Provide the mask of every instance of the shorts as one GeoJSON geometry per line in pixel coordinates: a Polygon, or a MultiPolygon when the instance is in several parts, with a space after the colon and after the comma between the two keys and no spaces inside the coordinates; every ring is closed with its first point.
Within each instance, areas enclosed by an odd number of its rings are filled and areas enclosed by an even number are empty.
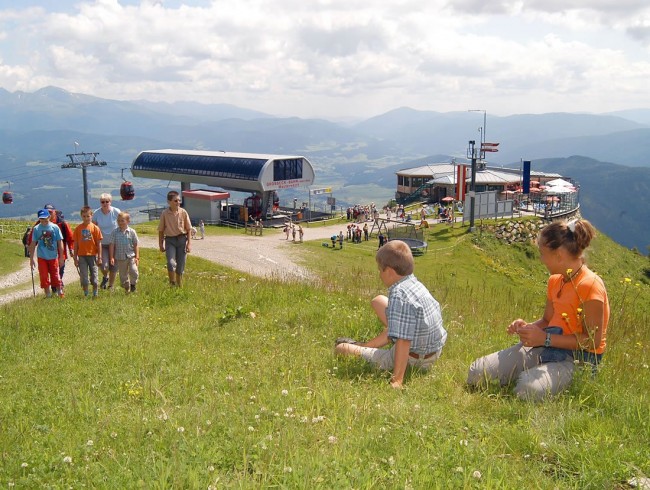
{"type": "MultiPolygon", "coordinates": [[[[394,358],[395,344],[389,349],[382,349],[367,347],[360,347],[361,351],[361,357],[365,359],[368,362],[383,370],[391,371],[394,367],[394,358]]],[[[412,367],[421,369],[426,371],[432,367],[441,355],[442,350],[439,350],[429,357],[416,359],[410,356],[408,358],[408,365],[412,367]]]]}

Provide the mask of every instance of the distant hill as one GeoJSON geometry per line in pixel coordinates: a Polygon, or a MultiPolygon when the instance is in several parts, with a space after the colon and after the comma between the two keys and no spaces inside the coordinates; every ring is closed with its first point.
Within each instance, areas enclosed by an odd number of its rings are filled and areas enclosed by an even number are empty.
{"type": "Polygon", "coordinates": [[[646,125],[650,126],[650,109],[636,109],[616,111],[607,114],[620,117],[646,125]]]}
{"type": "Polygon", "coordinates": [[[592,222],[596,227],[619,243],[629,248],[634,248],[646,255],[650,244],[650,212],[650,168],[633,168],[574,155],[570,158],[533,160],[532,164],[534,169],[549,172],[556,172],[575,179],[580,184],[580,202],[583,216],[592,222]]]}
{"type": "Polygon", "coordinates": [[[513,148],[505,146],[501,152],[500,159],[512,160],[521,157],[527,160],[546,158],[552,156],[581,155],[604,161],[612,161],[624,165],[650,168],[650,128],[641,128],[625,131],[608,133],[605,138],[601,135],[578,136],[545,141],[537,143],[531,143],[513,148]]]}
{"type": "MultiPolygon", "coordinates": [[[[97,151],[108,166],[88,170],[92,195],[107,191],[116,193],[122,180],[121,169],[128,168],[139,151],[160,148],[200,149],[305,155],[317,169],[316,185],[332,185],[336,190],[337,204],[344,205],[371,200],[387,201],[395,192],[395,171],[404,168],[464,158],[469,139],[480,140],[483,114],[465,111],[443,113],[402,107],[355,124],[290,117],[278,117],[225,104],[159,103],[144,101],[118,101],[71,93],[55,87],[48,87],[32,93],[0,91],[0,183],[10,181],[17,198],[12,206],[1,208],[0,216],[32,214],[42,201],[64,202],[72,210],[78,210],[82,201],[80,171],[60,169],[66,154],[76,151],[97,151]]],[[[583,186],[585,216],[608,217],[599,227],[620,243],[645,251],[648,240],[636,228],[650,225],[650,218],[637,203],[646,202],[640,194],[629,192],[627,188],[647,186],[650,180],[646,169],[650,168],[650,109],[607,114],[523,114],[504,117],[487,115],[487,140],[500,143],[499,152],[490,155],[489,163],[505,165],[521,159],[529,159],[556,172],[577,178],[583,186]],[[613,219],[610,214],[617,210],[635,218],[625,222],[627,229],[609,225],[613,219]],[[618,185],[619,198],[609,199],[613,183],[618,185]]],[[[144,207],[151,202],[163,202],[166,188],[176,183],[135,179],[137,199],[127,204],[144,207]]],[[[306,190],[283,191],[281,200],[305,199],[306,190]]]]}

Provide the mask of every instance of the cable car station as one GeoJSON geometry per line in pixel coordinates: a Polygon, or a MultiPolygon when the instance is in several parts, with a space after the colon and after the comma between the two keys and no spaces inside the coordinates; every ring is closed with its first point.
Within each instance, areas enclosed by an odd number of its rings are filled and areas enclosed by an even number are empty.
{"type": "Polygon", "coordinates": [[[307,187],[313,184],[315,175],[313,167],[307,158],[300,156],[242,153],[214,151],[164,149],[143,151],[136,156],[131,167],[132,176],[137,177],[180,182],[184,204],[193,219],[200,219],[210,223],[217,223],[224,219],[245,222],[249,219],[270,219],[278,209],[279,199],[276,192],[285,189],[307,187]],[[227,191],[250,192],[251,196],[245,200],[243,206],[227,205],[227,199],[231,196],[226,192],[204,190],[192,190],[191,184],[202,184],[223,189],[227,191]],[[226,216],[222,212],[222,205],[217,205],[216,201],[226,200],[226,216]]]}

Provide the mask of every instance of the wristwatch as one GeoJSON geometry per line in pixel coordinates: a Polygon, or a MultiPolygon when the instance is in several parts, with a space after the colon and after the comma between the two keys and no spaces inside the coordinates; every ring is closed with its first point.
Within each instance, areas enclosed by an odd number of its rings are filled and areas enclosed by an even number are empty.
{"type": "Polygon", "coordinates": [[[544,343],[544,347],[551,347],[551,333],[549,332],[546,333],[546,338],[544,343]]]}

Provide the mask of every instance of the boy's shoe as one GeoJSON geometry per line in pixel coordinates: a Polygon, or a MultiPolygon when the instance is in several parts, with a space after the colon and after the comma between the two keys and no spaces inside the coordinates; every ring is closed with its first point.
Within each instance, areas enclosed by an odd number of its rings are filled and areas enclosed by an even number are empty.
{"type": "Polygon", "coordinates": [[[51,298],[52,296],[52,294],[50,293],[46,293],[46,297],[45,295],[46,298],[51,298]]]}
{"type": "Polygon", "coordinates": [[[88,291],[84,291],[84,296],[87,297],[89,293],[88,291]]]}
{"type": "Polygon", "coordinates": [[[357,342],[356,340],[348,337],[338,337],[335,341],[335,345],[338,345],[343,343],[352,344],[356,344],[357,342]]]}
{"type": "Polygon", "coordinates": [[[93,299],[97,299],[98,297],[98,292],[96,291],[94,291],[92,297],[93,299]]]}
{"type": "Polygon", "coordinates": [[[62,299],[65,297],[63,290],[59,290],[58,292],[58,296],[61,300],[62,299]]]}
{"type": "Polygon", "coordinates": [[[136,286],[135,284],[131,284],[130,287],[130,292],[133,293],[136,291],[136,286]]]}
{"type": "Polygon", "coordinates": [[[101,285],[100,284],[101,289],[106,289],[108,282],[108,276],[104,276],[102,280],[101,285]]]}

